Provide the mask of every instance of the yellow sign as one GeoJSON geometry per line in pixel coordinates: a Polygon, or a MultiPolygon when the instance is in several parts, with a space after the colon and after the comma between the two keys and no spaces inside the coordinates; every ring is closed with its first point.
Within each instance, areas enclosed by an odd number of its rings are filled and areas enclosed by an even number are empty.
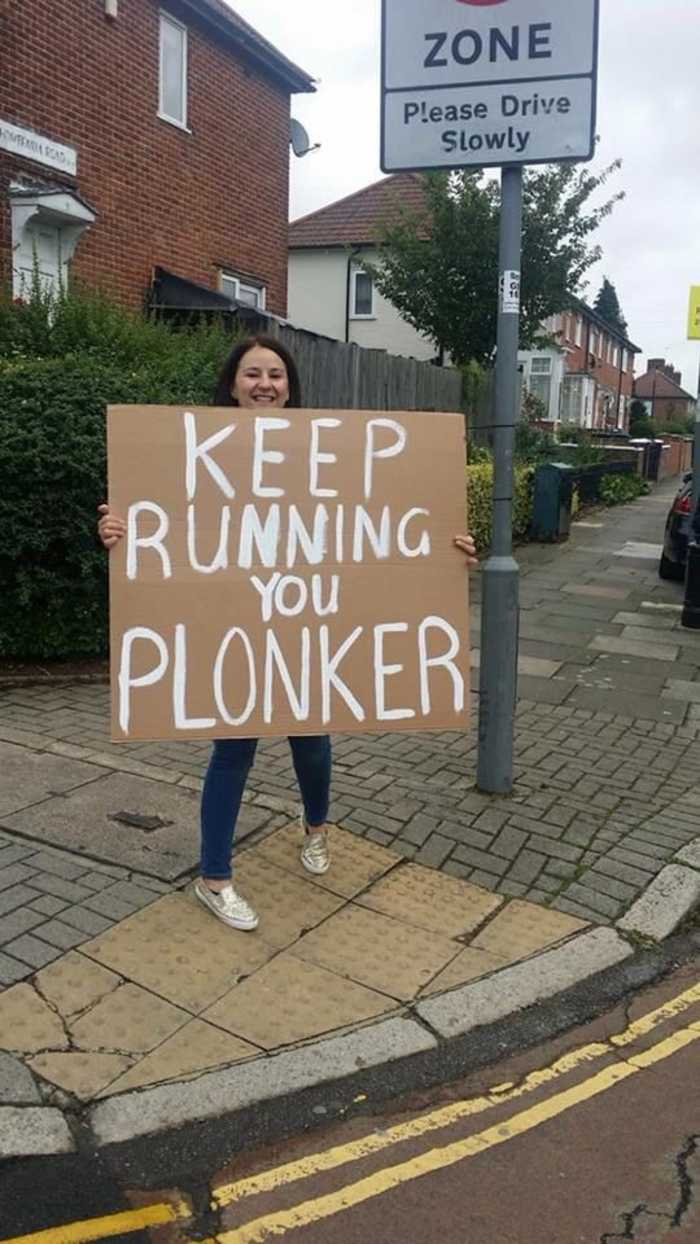
{"type": "Polygon", "coordinates": [[[689,309],[688,328],[688,338],[692,340],[700,340],[700,285],[691,286],[690,293],[689,309]]]}

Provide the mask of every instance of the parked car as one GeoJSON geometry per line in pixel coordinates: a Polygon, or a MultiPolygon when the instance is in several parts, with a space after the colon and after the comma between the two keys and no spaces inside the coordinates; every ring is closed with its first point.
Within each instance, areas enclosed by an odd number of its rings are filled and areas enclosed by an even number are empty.
{"type": "Polygon", "coordinates": [[[687,547],[691,532],[693,518],[692,509],[692,472],[686,472],[667,516],[664,537],[663,548],[659,565],[659,574],[662,579],[684,580],[687,555],[687,547]]]}

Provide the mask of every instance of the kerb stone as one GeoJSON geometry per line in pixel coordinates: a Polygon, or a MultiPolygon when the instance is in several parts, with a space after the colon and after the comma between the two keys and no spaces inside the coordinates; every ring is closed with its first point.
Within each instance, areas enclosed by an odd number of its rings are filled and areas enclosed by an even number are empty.
{"type": "Polygon", "coordinates": [[[25,1156],[46,1155],[73,1152],[75,1147],[68,1126],[58,1109],[46,1107],[36,1107],[0,1106],[0,1159],[25,1156]]]}
{"type": "Polygon", "coordinates": [[[418,1005],[417,1009],[420,1016],[444,1037],[452,1037],[499,1020],[553,996],[602,970],[622,961],[634,952],[613,929],[599,928],[579,935],[560,947],[542,953],[509,968],[505,968],[488,978],[470,984],[418,1005]]]}
{"type": "Polygon", "coordinates": [[[640,897],[617,923],[617,927],[626,931],[636,932],[658,940],[665,938],[673,932],[688,913],[700,900],[700,874],[691,868],[678,864],[669,864],[658,874],[640,897]]]}
{"type": "Polygon", "coordinates": [[[676,855],[673,862],[686,864],[692,868],[700,869],[700,837],[693,842],[682,848],[676,855]]]}
{"type": "Polygon", "coordinates": [[[98,1144],[118,1143],[135,1137],[176,1127],[190,1121],[216,1117],[315,1085],[345,1078],[362,1070],[434,1048],[437,1043],[429,1033],[413,1020],[393,1018],[355,1032],[202,1076],[194,1081],[158,1087],[150,1090],[133,1092],[99,1103],[91,1112],[90,1121],[98,1144]]]}

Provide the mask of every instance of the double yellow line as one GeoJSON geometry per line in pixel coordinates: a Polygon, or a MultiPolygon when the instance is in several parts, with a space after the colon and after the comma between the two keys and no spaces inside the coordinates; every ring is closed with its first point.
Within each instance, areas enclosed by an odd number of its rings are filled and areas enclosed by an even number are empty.
{"type": "MultiPolygon", "coordinates": [[[[258,1218],[217,1236],[217,1244],[257,1244],[335,1215],[419,1177],[438,1171],[522,1135],[669,1057],[700,1038],[700,1022],[694,1022],[639,1054],[632,1054],[582,1081],[480,1132],[376,1172],[337,1191],[258,1218]]],[[[547,1067],[531,1073],[518,1085],[500,1085],[484,1096],[454,1103],[387,1129],[215,1189],[213,1196],[214,1207],[224,1207],[372,1156],[403,1142],[424,1136],[509,1102],[517,1101],[606,1055],[625,1048],[700,1002],[700,983],[647,1014],[607,1041],[592,1043],[578,1048],[547,1067]]],[[[5,1240],[1,1244],[85,1244],[153,1226],[186,1221],[190,1215],[185,1201],[174,1205],[162,1204],[5,1240]]]]}

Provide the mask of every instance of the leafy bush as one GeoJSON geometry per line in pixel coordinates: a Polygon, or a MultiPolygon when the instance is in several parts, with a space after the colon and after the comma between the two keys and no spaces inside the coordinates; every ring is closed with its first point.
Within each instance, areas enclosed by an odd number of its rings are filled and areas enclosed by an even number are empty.
{"type": "Polygon", "coordinates": [[[535,463],[556,459],[558,452],[558,445],[551,433],[543,430],[525,421],[521,421],[516,425],[514,453],[516,461],[522,463],[535,463]]]}
{"type": "MultiPolygon", "coordinates": [[[[468,526],[479,551],[487,551],[491,542],[493,494],[493,466],[488,464],[466,466],[467,488],[468,526]]],[[[532,492],[533,468],[526,466],[515,467],[515,484],[513,518],[513,538],[525,538],[529,530],[532,511],[532,492]]]]}
{"type": "Polygon", "coordinates": [[[635,416],[630,418],[629,431],[631,438],[636,439],[646,438],[653,439],[657,433],[657,429],[653,420],[648,415],[644,414],[635,416]]]}
{"type": "Polygon", "coordinates": [[[73,297],[52,301],[37,297],[24,304],[0,303],[0,601],[0,657],[21,659],[103,654],[107,647],[107,558],[96,537],[96,507],[106,496],[105,408],[109,404],[206,404],[211,400],[215,379],[232,339],[220,325],[173,332],[98,299],[73,297]]]}
{"type": "Polygon", "coordinates": [[[637,474],[610,474],[601,479],[599,487],[599,498],[605,505],[611,506],[628,502],[648,493],[650,488],[637,474]]]}

